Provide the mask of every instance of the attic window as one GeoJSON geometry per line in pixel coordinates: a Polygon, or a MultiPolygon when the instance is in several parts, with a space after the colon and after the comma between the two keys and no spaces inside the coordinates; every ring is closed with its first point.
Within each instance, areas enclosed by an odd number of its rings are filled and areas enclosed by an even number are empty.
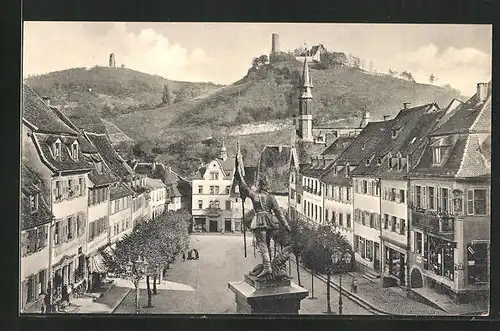
{"type": "Polygon", "coordinates": [[[32,214],[38,210],[38,194],[34,194],[36,195],[31,195],[29,196],[30,206],[30,210],[32,214]]]}
{"type": "Polygon", "coordinates": [[[382,158],[379,157],[377,160],[377,166],[380,166],[382,163],[382,158]]]}
{"type": "Polygon", "coordinates": [[[442,160],[442,155],[441,148],[439,147],[434,147],[433,150],[433,163],[434,165],[438,165],[441,164],[442,160]]]}
{"type": "Polygon", "coordinates": [[[397,136],[398,130],[392,130],[391,135],[392,138],[396,138],[397,136]]]}
{"type": "Polygon", "coordinates": [[[59,158],[61,153],[61,143],[58,141],[56,141],[53,145],[53,153],[55,158],[59,158]]]}
{"type": "Polygon", "coordinates": [[[74,160],[78,160],[78,143],[75,141],[71,146],[71,156],[74,160]]]}

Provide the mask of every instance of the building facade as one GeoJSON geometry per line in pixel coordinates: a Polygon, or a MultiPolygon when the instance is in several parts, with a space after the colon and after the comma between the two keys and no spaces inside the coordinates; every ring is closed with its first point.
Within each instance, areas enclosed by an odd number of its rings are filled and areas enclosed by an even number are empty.
{"type": "Polygon", "coordinates": [[[167,192],[165,184],[161,180],[149,178],[145,178],[145,186],[148,192],[150,197],[150,201],[149,218],[155,218],[161,215],[165,210],[167,199],[167,192]]]}

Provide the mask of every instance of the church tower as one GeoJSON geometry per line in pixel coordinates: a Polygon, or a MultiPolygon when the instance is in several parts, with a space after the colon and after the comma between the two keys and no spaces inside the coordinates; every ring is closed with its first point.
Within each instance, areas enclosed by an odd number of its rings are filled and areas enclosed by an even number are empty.
{"type": "Polygon", "coordinates": [[[313,142],[312,125],[312,100],[313,98],[311,92],[313,85],[310,77],[308,65],[306,56],[304,60],[304,64],[302,76],[301,80],[301,84],[299,87],[300,91],[299,100],[299,113],[297,117],[296,124],[296,129],[297,135],[299,140],[305,142],[313,142]]]}
{"type": "Polygon", "coordinates": [[[222,146],[220,152],[220,159],[223,159],[221,160],[226,161],[228,157],[227,153],[227,149],[224,144],[224,142],[222,142],[222,146]]]}

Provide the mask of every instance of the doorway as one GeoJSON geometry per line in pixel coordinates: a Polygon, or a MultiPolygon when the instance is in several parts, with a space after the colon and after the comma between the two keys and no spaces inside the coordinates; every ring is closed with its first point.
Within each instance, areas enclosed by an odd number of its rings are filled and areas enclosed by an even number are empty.
{"type": "Polygon", "coordinates": [[[225,226],[224,228],[225,232],[231,232],[232,230],[232,226],[231,226],[232,224],[231,219],[226,219],[225,222],[225,226]]]}
{"type": "Polygon", "coordinates": [[[218,224],[217,220],[210,220],[209,227],[209,231],[212,232],[218,232],[217,227],[218,224]]]}
{"type": "Polygon", "coordinates": [[[405,260],[405,255],[401,253],[400,254],[400,269],[399,276],[400,284],[401,286],[405,286],[405,265],[406,265],[405,260]]]}
{"type": "Polygon", "coordinates": [[[375,242],[374,245],[374,269],[376,272],[380,272],[380,250],[379,243],[375,242]]]}

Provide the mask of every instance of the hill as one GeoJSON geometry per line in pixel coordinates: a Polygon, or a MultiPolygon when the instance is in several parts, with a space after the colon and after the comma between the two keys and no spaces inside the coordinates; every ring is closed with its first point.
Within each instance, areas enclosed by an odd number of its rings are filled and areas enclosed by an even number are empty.
{"type": "MultiPolygon", "coordinates": [[[[206,137],[215,135],[226,141],[226,147],[231,145],[228,141],[240,140],[243,147],[248,150],[248,156],[244,154],[249,163],[256,163],[255,154],[267,143],[290,143],[291,117],[298,112],[297,88],[303,65],[296,61],[288,61],[265,65],[257,69],[253,68],[238,82],[212,91],[201,97],[149,111],[117,116],[112,121],[131,137],[149,141],[158,146],[168,147],[181,139],[186,140],[185,134],[190,133],[192,141],[198,141],[206,137]],[[147,123],[148,130],[144,130],[142,123],[147,123]]],[[[403,102],[410,102],[414,105],[436,102],[443,108],[454,98],[464,99],[457,90],[426,84],[420,84],[387,75],[373,74],[357,68],[340,66],[322,69],[311,66],[310,72],[314,86],[313,93],[313,113],[315,125],[322,126],[345,120],[360,120],[365,109],[370,111],[372,120],[381,120],[384,115],[395,116],[403,106],[403,102]]],[[[182,153],[174,149],[173,152],[182,153]]]]}
{"type": "Polygon", "coordinates": [[[181,102],[207,93],[222,86],[209,83],[197,83],[174,81],[169,80],[157,75],[151,75],[126,68],[96,67],[90,68],[74,68],[26,78],[25,82],[31,86],[39,95],[51,97],[54,104],[60,105],[69,117],[84,117],[89,114],[110,120],[118,115],[149,110],[161,106],[164,85],[168,85],[173,103],[181,102]]]}

